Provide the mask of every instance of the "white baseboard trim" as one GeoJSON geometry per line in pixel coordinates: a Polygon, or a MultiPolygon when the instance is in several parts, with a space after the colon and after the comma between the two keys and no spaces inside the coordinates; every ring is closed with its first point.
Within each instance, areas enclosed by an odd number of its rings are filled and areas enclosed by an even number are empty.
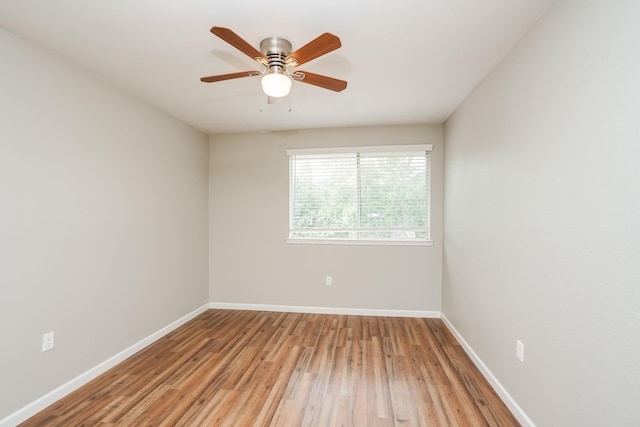
{"type": "Polygon", "coordinates": [[[151,344],[208,309],[210,305],[207,304],[191,312],[122,351],[76,377],[15,412],[0,420],[0,427],[13,427],[21,423],[52,404],[58,400],[82,386],[137,352],[151,344]]]}
{"type": "Polygon", "coordinates": [[[440,318],[440,311],[408,310],[365,309],[357,308],[345,308],[321,307],[273,305],[261,304],[228,303],[216,302],[211,302],[208,308],[215,309],[242,310],[261,311],[286,312],[299,313],[328,314],[357,315],[370,316],[397,317],[439,318],[440,318]]]}
{"type": "Polygon", "coordinates": [[[458,341],[472,361],[491,385],[502,400],[523,427],[535,427],[534,423],[517,403],[502,384],[497,379],[477,354],[444,314],[441,314],[441,319],[458,341]]]}

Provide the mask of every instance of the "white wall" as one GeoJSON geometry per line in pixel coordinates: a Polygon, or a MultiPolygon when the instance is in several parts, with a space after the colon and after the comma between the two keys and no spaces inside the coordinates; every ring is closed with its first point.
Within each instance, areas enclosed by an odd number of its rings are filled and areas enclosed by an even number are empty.
{"type": "Polygon", "coordinates": [[[223,303],[280,305],[388,310],[439,311],[441,298],[442,238],[442,125],[309,130],[284,132],[213,135],[210,140],[210,222],[211,230],[210,263],[210,294],[212,302],[223,303]],[[288,234],[288,214],[289,168],[286,148],[433,143],[432,166],[432,229],[433,246],[373,246],[289,244],[285,242],[288,234]],[[333,276],[333,285],[329,287],[324,284],[326,274],[333,276]]]}
{"type": "Polygon", "coordinates": [[[208,205],[208,137],[123,94],[84,72],[0,29],[0,236],[0,419],[15,411],[200,306],[208,302],[208,205]],[[40,347],[42,333],[55,330],[55,349],[42,354],[40,347]]]}
{"type": "Polygon", "coordinates": [[[637,426],[640,421],[640,123],[640,2],[633,0],[560,0],[480,85],[445,124],[445,249],[443,311],[537,426],[637,426]],[[525,364],[515,358],[515,339],[525,342],[525,364]]]}

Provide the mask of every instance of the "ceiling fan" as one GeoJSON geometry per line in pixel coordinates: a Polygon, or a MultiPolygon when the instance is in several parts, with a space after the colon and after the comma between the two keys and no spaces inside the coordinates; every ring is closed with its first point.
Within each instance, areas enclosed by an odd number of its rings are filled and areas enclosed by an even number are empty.
{"type": "Polygon", "coordinates": [[[263,75],[261,82],[264,93],[270,98],[276,98],[283,97],[289,94],[293,80],[338,92],[344,90],[347,86],[347,82],[339,79],[304,71],[292,71],[291,69],[331,52],[341,47],[340,38],[330,33],[325,33],[298,49],[292,52],[292,45],[288,40],[278,37],[271,37],[263,39],[260,44],[260,50],[256,49],[230,29],[213,26],[210,31],[217,36],[256,61],[264,67],[263,71],[257,71],[253,70],[206,77],[202,77],[200,81],[208,83],[239,78],[263,75]]]}

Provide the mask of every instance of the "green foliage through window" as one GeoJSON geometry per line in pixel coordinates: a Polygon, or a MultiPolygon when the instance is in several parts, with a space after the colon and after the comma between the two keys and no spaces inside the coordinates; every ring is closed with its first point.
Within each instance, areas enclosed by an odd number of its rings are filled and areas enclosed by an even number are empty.
{"type": "Polygon", "coordinates": [[[428,151],[394,151],[386,146],[384,151],[376,152],[374,147],[363,151],[301,154],[302,150],[290,155],[290,239],[396,240],[405,241],[424,241],[429,239],[429,155],[428,151]]]}

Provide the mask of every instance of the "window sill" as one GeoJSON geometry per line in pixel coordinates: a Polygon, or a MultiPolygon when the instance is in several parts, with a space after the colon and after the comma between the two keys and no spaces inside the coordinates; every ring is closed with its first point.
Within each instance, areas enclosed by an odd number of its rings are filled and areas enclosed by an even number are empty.
{"type": "Polygon", "coordinates": [[[360,240],[338,239],[286,239],[286,243],[297,244],[331,245],[366,245],[389,246],[433,246],[433,240],[423,241],[414,241],[392,240],[360,240]]]}

